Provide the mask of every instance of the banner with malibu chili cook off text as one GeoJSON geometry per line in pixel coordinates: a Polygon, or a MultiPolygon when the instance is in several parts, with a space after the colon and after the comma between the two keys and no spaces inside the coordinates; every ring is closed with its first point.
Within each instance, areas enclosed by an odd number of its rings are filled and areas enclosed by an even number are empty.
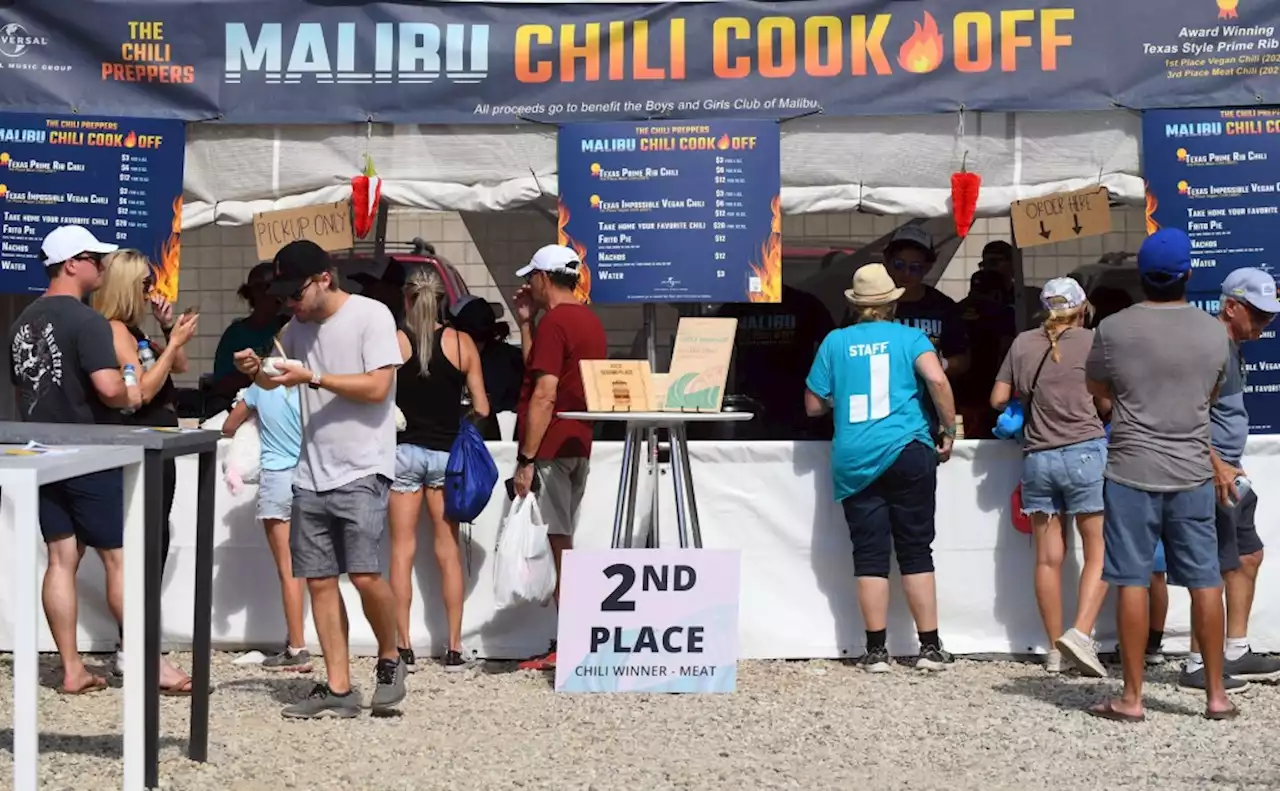
{"type": "MultiPolygon", "coordinates": [[[[1256,267],[1275,277],[1280,268],[1280,109],[1233,109],[1148,111],[1143,113],[1143,166],[1147,181],[1147,233],[1169,226],[1186,231],[1192,241],[1192,274],[1187,295],[1192,302],[1215,315],[1220,311],[1221,285],[1227,274],[1241,267],[1256,267]]],[[[1260,339],[1241,345],[1247,372],[1245,400],[1252,434],[1280,434],[1280,344],[1273,324],[1260,339]]]]}
{"type": "Polygon", "coordinates": [[[185,130],[183,122],[170,120],[52,116],[23,113],[0,113],[0,209],[4,213],[0,234],[0,293],[42,292],[49,283],[40,254],[43,236],[60,225],[80,225],[89,229],[99,240],[142,251],[155,263],[157,291],[172,301],[177,295],[180,246],[185,130]]]}
{"type": "Polygon", "coordinates": [[[685,122],[565,124],[558,134],[559,244],[575,248],[588,270],[580,277],[579,296],[600,304],[650,302],[780,302],[782,281],[779,125],[774,121],[705,120],[685,122]]]}
{"type": "Polygon", "coordinates": [[[1280,103],[1280,0],[1162,0],[1158,3],[1103,0],[814,0],[790,2],[547,3],[532,16],[527,4],[201,0],[13,0],[0,10],[0,103],[42,112],[175,117],[241,124],[410,123],[513,123],[523,117],[548,122],[723,116],[785,118],[821,109],[828,116],[923,114],[954,111],[1078,110],[1280,103]]]}

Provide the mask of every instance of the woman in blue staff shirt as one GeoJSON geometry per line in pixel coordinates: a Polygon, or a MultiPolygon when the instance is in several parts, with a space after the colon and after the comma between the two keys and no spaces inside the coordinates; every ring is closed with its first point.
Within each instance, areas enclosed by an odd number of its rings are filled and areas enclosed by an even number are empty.
{"type": "Polygon", "coordinates": [[[890,670],[886,639],[891,553],[896,553],[904,591],[917,628],[920,646],[916,667],[923,670],[942,670],[954,660],[939,640],[932,545],[934,534],[936,464],[949,458],[956,430],[954,396],[933,345],[923,331],[894,322],[896,306],[905,289],[896,286],[882,263],[864,265],[854,275],[852,288],[844,292],[856,315],[856,323],[831,332],[822,343],[806,382],[805,409],[812,418],[833,410],[835,431],[831,454],[835,497],[842,503],[852,541],[860,607],[867,630],[863,668],[879,674],[890,670]],[[942,427],[936,439],[931,433],[924,400],[927,392],[942,427]]]}

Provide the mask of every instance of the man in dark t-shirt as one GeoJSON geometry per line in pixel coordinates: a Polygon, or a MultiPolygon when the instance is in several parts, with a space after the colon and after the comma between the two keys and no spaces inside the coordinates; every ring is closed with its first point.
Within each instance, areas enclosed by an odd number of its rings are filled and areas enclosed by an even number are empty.
{"type": "Polygon", "coordinates": [[[885,264],[897,286],[906,290],[896,306],[895,321],[923,330],[938,351],[944,370],[953,381],[969,367],[969,344],[960,310],[956,302],[923,281],[937,262],[931,235],[918,225],[905,225],[896,232],[884,252],[885,264]]]}
{"type": "Polygon", "coordinates": [[[989,401],[999,368],[1017,333],[1015,308],[1007,302],[1004,277],[992,270],[978,270],[971,278],[969,295],[958,304],[970,346],[970,368],[953,383],[957,408],[963,416],[965,437],[971,439],[991,439],[997,413],[990,408],[989,401]]]}
{"type": "MultiPolygon", "coordinates": [[[[716,311],[716,316],[737,318],[733,363],[733,391],[755,399],[762,407],[769,438],[783,439],[818,438],[823,429],[808,418],[804,410],[805,380],[818,347],[835,326],[830,313],[818,298],[806,292],[783,285],[780,304],[744,303],[725,304],[716,311]]],[[[830,439],[830,421],[826,420],[825,438],[830,439]]]]}
{"type": "MultiPolygon", "coordinates": [[[[102,283],[102,256],[118,248],[98,241],[85,227],[64,225],[51,232],[42,243],[42,255],[51,284],[46,292],[22,312],[10,330],[10,379],[15,388],[21,421],[32,422],[73,423],[118,422],[120,408],[138,408],[142,399],[137,386],[127,387],[118,366],[108,321],[83,303],[84,298],[102,283]]],[[[98,551],[107,575],[108,606],[119,622],[122,618],[123,480],[118,468],[40,487],[39,522],[49,553],[44,585],[44,603],[49,626],[63,664],[62,692],[75,695],[106,688],[106,680],[87,671],[77,650],[77,607],[76,574],[80,559],[79,542],[98,551]]]]}

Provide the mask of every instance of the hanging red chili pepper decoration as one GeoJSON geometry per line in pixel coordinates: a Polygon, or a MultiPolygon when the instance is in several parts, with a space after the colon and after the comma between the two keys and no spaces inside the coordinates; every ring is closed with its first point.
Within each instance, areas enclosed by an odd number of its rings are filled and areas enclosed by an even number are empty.
{"type": "Polygon", "coordinates": [[[965,238],[973,224],[975,218],[981,183],[981,178],[978,174],[968,172],[964,165],[967,157],[967,151],[962,161],[962,171],[951,174],[951,188],[952,210],[957,233],[960,238],[965,238]]]}
{"type": "Polygon", "coordinates": [[[364,172],[352,178],[352,205],[354,220],[353,225],[356,236],[360,238],[367,236],[374,224],[381,198],[382,180],[376,174],[371,157],[366,154],[364,172]]]}

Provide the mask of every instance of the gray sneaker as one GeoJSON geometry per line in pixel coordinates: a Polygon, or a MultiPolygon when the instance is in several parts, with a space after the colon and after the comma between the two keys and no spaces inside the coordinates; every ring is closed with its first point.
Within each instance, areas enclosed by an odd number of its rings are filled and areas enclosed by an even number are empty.
{"type": "Polygon", "coordinates": [[[1249,681],[1270,682],[1280,680],[1280,658],[1272,656],[1262,656],[1249,650],[1236,660],[1225,659],[1224,672],[1230,676],[1249,681]]]}
{"type": "Polygon", "coordinates": [[[304,700],[286,707],[281,712],[283,717],[295,719],[318,719],[327,717],[346,718],[357,718],[360,713],[360,698],[353,691],[343,696],[335,695],[326,684],[317,684],[304,700]]]}
{"type": "Polygon", "coordinates": [[[303,649],[294,655],[286,649],[278,654],[264,659],[261,666],[266,670],[277,672],[285,672],[308,673],[312,671],[311,657],[308,650],[303,649]]]}
{"type": "MultiPolygon", "coordinates": [[[[1204,691],[1206,675],[1203,665],[1194,670],[1190,670],[1184,665],[1179,677],[1179,686],[1185,689],[1204,691]]],[[[1249,682],[1229,675],[1224,677],[1224,688],[1227,693],[1241,692],[1249,688],[1249,682]]]]}
{"type": "Polygon", "coordinates": [[[1098,678],[1106,678],[1108,674],[1106,668],[1099,659],[1096,647],[1091,638],[1073,627],[1069,629],[1054,643],[1061,653],[1086,676],[1098,678]]]}
{"type": "Polygon", "coordinates": [[[370,707],[375,713],[381,713],[393,708],[407,697],[405,681],[407,672],[405,664],[398,660],[378,659],[375,675],[375,689],[371,700],[370,707]]]}

